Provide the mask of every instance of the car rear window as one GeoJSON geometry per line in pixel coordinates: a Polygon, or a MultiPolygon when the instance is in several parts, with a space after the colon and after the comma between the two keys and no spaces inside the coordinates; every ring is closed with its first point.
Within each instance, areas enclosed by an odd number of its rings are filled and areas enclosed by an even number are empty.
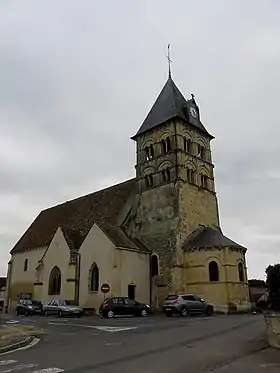
{"type": "Polygon", "coordinates": [[[178,298],[178,295],[170,295],[166,297],[165,300],[174,300],[178,298]]]}
{"type": "Polygon", "coordinates": [[[76,306],[77,305],[75,301],[76,300],[65,300],[65,304],[68,306],[76,306]]]}
{"type": "Polygon", "coordinates": [[[32,300],[32,302],[31,300],[32,304],[36,306],[41,305],[41,302],[40,301],[32,300]]]}
{"type": "Polygon", "coordinates": [[[184,295],[186,296],[182,296],[183,300],[195,301],[195,297],[191,295],[184,295]]]}

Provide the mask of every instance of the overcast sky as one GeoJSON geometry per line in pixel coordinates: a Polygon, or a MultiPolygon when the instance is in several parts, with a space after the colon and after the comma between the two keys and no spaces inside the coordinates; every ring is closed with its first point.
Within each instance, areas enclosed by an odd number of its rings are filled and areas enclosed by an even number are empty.
{"type": "Polygon", "coordinates": [[[248,248],[247,261],[250,277],[263,278],[266,265],[280,262],[280,170],[279,166],[280,148],[279,97],[280,75],[280,2],[276,0],[136,0],[130,1],[58,0],[1,0],[0,5],[0,254],[0,275],[5,275],[10,250],[41,209],[113,184],[134,176],[135,144],[130,138],[137,131],[167,78],[166,48],[171,43],[173,79],[187,99],[193,92],[199,105],[204,125],[216,138],[212,142],[212,149],[222,229],[226,235],[248,248]]]}

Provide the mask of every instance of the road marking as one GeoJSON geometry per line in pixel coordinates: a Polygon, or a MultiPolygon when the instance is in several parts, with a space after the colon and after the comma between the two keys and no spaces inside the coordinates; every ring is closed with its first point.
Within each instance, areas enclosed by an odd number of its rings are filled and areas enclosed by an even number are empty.
{"type": "Polygon", "coordinates": [[[24,369],[26,369],[33,368],[38,366],[38,364],[20,364],[18,365],[17,365],[9,369],[4,370],[0,373],[10,373],[24,369]]]}
{"type": "Polygon", "coordinates": [[[5,322],[8,324],[12,324],[19,323],[19,321],[17,320],[10,320],[5,322]]]}
{"type": "Polygon", "coordinates": [[[3,360],[1,361],[0,362],[0,367],[6,365],[16,363],[18,362],[15,360],[3,360]]]}
{"type": "MultiPolygon", "coordinates": [[[[25,369],[28,369],[38,367],[38,364],[21,364],[15,365],[12,367],[8,369],[2,370],[3,367],[7,365],[12,364],[18,363],[18,361],[14,360],[4,360],[0,361],[0,373],[10,373],[18,371],[25,369]]],[[[46,368],[34,371],[32,371],[32,373],[57,373],[64,372],[65,370],[60,368],[52,367],[48,368],[46,368]]],[[[30,373],[31,373],[31,371],[29,371],[30,373]]]]}
{"type": "Polygon", "coordinates": [[[134,330],[138,328],[136,327],[118,327],[102,326],[94,326],[94,328],[101,331],[114,332],[118,332],[128,330],[134,330]]]}
{"type": "MultiPolygon", "coordinates": [[[[137,327],[119,327],[101,326],[90,325],[74,324],[67,324],[67,326],[79,327],[95,329],[97,330],[109,332],[118,332],[122,331],[131,330],[137,329],[137,327]]],[[[50,325],[65,326],[65,324],[61,323],[57,323],[49,322],[50,325]]]]}
{"type": "Polygon", "coordinates": [[[31,373],[58,373],[66,371],[63,369],[53,367],[51,368],[47,368],[39,370],[34,371],[31,373]]]}

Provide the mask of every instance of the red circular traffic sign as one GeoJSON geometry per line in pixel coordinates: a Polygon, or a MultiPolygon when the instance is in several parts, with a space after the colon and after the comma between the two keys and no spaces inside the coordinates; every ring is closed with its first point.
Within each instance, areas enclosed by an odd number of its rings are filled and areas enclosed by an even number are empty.
{"type": "Polygon", "coordinates": [[[104,284],[103,283],[101,287],[101,291],[103,294],[107,294],[110,290],[110,285],[106,283],[105,283],[104,284]]]}

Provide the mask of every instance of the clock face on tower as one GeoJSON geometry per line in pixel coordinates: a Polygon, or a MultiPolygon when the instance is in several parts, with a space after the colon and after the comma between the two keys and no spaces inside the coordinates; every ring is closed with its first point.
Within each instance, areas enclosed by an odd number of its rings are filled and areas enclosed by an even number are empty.
{"type": "Polygon", "coordinates": [[[192,106],[190,108],[190,112],[193,117],[196,118],[197,118],[197,113],[196,109],[192,106]]]}

